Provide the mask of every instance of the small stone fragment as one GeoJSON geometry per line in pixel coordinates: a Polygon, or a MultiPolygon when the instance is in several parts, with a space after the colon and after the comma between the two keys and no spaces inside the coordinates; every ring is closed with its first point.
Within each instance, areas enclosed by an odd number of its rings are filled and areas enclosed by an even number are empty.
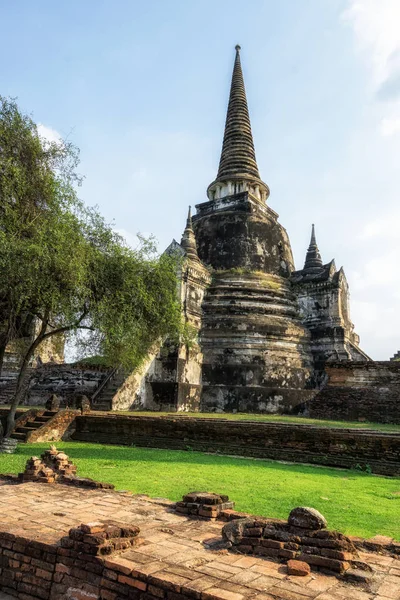
{"type": "Polygon", "coordinates": [[[60,408],[60,399],[54,394],[52,394],[48,399],[45,404],[45,407],[47,411],[57,412],[60,408]]]}
{"type": "Polygon", "coordinates": [[[222,536],[228,541],[234,544],[240,544],[242,538],[244,534],[244,529],[246,525],[254,525],[254,519],[246,518],[244,519],[239,519],[231,521],[225,524],[222,529],[222,536]]]}
{"type": "Polygon", "coordinates": [[[306,529],[315,530],[325,529],[327,526],[327,522],[324,516],[320,512],[315,509],[307,507],[296,507],[291,511],[289,515],[288,522],[290,526],[295,527],[306,529]]]}
{"type": "Polygon", "coordinates": [[[287,562],[288,575],[301,576],[305,576],[309,575],[311,571],[310,566],[306,563],[305,562],[292,559],[287,562]]]}

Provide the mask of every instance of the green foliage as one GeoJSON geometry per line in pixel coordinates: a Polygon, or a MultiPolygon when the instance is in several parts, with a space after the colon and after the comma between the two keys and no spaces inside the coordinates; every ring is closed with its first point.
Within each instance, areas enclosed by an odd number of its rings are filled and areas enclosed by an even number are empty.
{"type": "MultiPolygon", "coordinates": [[[[346,534],[369,537],[379,534],[400,539],[399,507],[400,503],[400,479],[370,476],[362,472],[304,465],[282,464],[274,461],[235,458],[192,451],[176,451],[71,442],[57,442],[57,448],[63,449],[78,466],[78,474],[115,484],[117,489],[130,490],[135,493],[143,493],[176,501],[181,499],[182,495],[192,490],[207,490],[226,494],[236,502],[236,509],[254,514],[285,519],[294,506],[311,506],[320,511],[327,519],[329,528],[338,530],[346,534]]],[[[25,444],[19,446],[15,455],[0,455],[0,472],[20,472],[31,455],[39,456],[50,444],[25,444]]]]}
{"type": "Polygon", "coordinates": [[[107,360],[102,356],[98,355],[94,355],[96,356],[92,356],[84,357],[72,363],[69,363],[73,366],[86,366],[84,365],[98,367],[108,366],[107,360]]]}
{"type": "Polygon", "coordinates": [[[31,343],[25,351],[13,406],[18,404],[27,367],[34,353],[45,339],[61,333],[75,336],[82,350],[102,355],[107,364],[132,368],[138,366],[153,344],[166,336],[177,337],[183,332],[177,295],[177,263],[172,257],[156,257],[153,241],[141,238],[137,249],[132,250],[95,209],[86,208],[78,199],[76,189],[81,180],[77,172],[78,150],[64,141],[50,143],[40,138],[35,123],[20,112],[15,102],[0,97],[0,366],[2,349],[13,339],[29,335],[31,343]]]}

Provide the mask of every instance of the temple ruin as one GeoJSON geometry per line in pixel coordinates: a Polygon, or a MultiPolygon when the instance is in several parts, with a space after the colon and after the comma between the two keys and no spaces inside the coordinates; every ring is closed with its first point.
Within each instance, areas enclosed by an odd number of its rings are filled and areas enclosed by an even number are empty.
{"type": "Polygon", "coordinates": [[[325,362],[333,360],[365,361],[369,359],[359,347],[359,339],[350,320],[348,286],[343,269],[337,271],[334,262],[323,264],[316,242],[314,226],[304,268],[296,272],[288,234],[278,220],[278,215],[267,203],[270,193],[268,185],[261,179],[256,159],[240,57],[240,47],[237,45],[220,162],[216,179],[207,187],[208,200],[196,206],[196,215],[189,214],[181,243],[172,242],[166,252],[177,252],[185,259],[181,277],[181,300],[185,318],[198,332],[197,342],[190,348],[165,345],[149,364],[140,386],[136,388],[136,405],[149,409],[260,412],[286,412],[312,398],[323,380],[325,362]]]}

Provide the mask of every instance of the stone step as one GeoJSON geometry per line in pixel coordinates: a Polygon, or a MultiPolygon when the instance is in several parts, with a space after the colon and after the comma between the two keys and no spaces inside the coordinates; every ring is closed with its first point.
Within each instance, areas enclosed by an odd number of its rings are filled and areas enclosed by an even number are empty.
{"type": "Polygon", "coordinates": [[[30,421],[29,420],[26,424],[26,428],[27,427],[31,428],[36,429],[40,428],[43,424],[42,422],[30,421]]]}
{"type": "Polygon", "coordinates": [[[37,428],[35,427],[21,426],[22,427],[18,427],[16,430],[17,433],[22,433],[26,434],[32,432],[32,431],[36,431],[37,428]]]}
{"type": "Polygon", "coordinates": [[[15,431],[10,436],[11,438],[16,439],[20,441],[25,441],[27,435],[21,432],[15,431]]]}

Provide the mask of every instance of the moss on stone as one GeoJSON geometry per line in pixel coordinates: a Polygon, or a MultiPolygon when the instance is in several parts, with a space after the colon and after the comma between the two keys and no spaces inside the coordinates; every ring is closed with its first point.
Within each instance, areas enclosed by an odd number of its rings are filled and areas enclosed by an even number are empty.
{"type": "Polygon", "coordinates": [[[259,284],[265,287],[276,290],[282,290],[282,284],[269,274],[262,271],[256,270],[240,267],[229,269],[217,269],[212,272],[216,275],[229,276],[242,275],[253,276],[260,280],[259,284]]]}

